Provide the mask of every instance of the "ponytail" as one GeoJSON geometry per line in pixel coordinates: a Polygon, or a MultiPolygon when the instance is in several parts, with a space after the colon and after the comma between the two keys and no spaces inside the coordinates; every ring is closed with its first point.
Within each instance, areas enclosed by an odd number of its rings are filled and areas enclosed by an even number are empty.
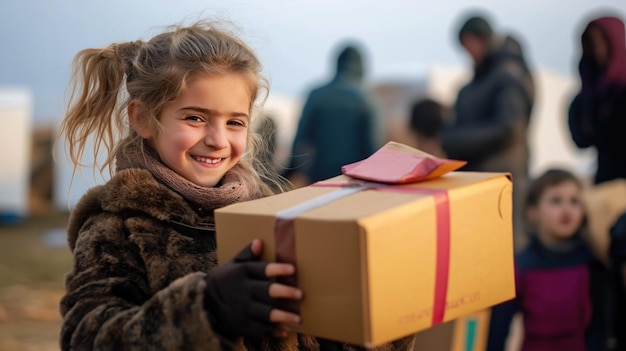
{"type": "MultiPolygon", "coordinates": [[[[127,42],[123,43],[112,44],[102,49],[86,49],[79,52],[74,59],[71,86],[72,88],[67,113],[61,125],[60,135],[65,135],[70,159],[75,167],[80,165],[89,136],[95,134],[93,153],[95,161],[99,150],[103,147],[110,152],[115,146],[121,132],[127,127],[125,122],[124,111],[128,102],[128,98],[121,102],[122,94],[122,88],[125,84],[125,77],[132,75],[133,63],[136,57],[140,42],[127,42]]],[[[112,163],[111,155],[100,167],[101,172],[112,163]]]]}

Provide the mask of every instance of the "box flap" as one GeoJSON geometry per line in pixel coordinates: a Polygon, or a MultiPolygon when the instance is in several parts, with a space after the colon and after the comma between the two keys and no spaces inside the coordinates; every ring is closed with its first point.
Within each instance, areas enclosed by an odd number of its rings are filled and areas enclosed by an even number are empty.
{"type": "Polygon", "coordinates": [[[365,160],[350,164],[342,167],[342,173],[351,177],[364,180],[390,184],[406,184],[436,178],[458,169],[467,163],[466,162],[439,158],[405,145],[394,142],[389,142],[365,160]]]}

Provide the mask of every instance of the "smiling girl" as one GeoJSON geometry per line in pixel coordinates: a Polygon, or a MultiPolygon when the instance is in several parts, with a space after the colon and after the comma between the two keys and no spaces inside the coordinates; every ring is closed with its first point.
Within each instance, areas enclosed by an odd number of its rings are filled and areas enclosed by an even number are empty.
{"type": "MultiPolygon", "coordinates": [[[[66,292],[60,306],[63,319],[60,342],[62,350],[193,350],[247,349],[252,350],[352,350],[356,347],[287,332],[287,326],[299,323],[299,315],[277,307],[281,299],[300,300],[304,294],[299,288],[275,283],[273,278],[295,274],[295,268],[289,264],[268,263],[261,261],[262,243],[256,239],[231,261],[217,267],[213,211],[223,206],[268,195],[267,173],[255,157],[258,139],[250,129],[253,107],[265,82],[260,73],[260,63],[250,48],[233,35],[203,22],[186,27],[173,27],[149,40],[111,44],[107,48],[82,50],[75,58],[72,98],[62,128],[73,164],[79,166],[89,137],[94,139],[94,156],[105,150],[107,158],[102,166],[114,169],[111,180],[86,192],[72,212],[68,227],[68,242],[74,257],[72,270],[65,276],[66,292]]],[[[385,350],[410,350],[412,337],[380,347],[385,350]]]]}

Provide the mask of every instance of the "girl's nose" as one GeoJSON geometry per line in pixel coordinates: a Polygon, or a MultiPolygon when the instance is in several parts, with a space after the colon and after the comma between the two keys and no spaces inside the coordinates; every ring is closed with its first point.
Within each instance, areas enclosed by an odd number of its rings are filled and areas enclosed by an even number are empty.
{"type": "Polygon", "coordinates": [[[222,149],[227,147],[228,143],[227,132],[224,127],[218,126],[207,126],[206,130],[206,134],[204,138],[205,144],[210,147],[216,149],[222,149]]]}

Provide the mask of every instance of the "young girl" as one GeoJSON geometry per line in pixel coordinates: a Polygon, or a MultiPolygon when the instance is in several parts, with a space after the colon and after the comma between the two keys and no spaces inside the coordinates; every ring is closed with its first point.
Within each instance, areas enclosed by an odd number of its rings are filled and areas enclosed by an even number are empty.
{"type": "MultiPolygon", "coordinates": [[[[294,275],[293,265],[261,262],[262,243],[256,239],[234,259],[217,268],[213,224],[213,209],[237,202],[257,198],[268,194],[255,159],[254,137],[250,130],[252,108],[263,85],[259,62],[254,53],[239,39],[210,25],[198,23],[187,27],[174,27],[146,42],[138,41],[113,44],[105,48],[82,50],[76,57],[72,99],[62,127],[73,163],[79,165],[89,136],[95,141],[94,155],[103,148],[108,154],[103,166],[115,167],[111,180],[88,191],[73,210],[68,227],[68,241],[74,256],[72,271],[66,275],[66,293],[60,305],[63,322],[60,341],[62,350],[215,350],[246,347],[252,350],[315,350],[352,347],[301,335],[288,334],[285,328],[299,322],[299,315],[277,308],[282,299],[301,300],[302,292],[297,288],[274,283],[274,277],[294,275]]],[[[386,349],[409,349],[412,339],[408,338],[382,347],[386,349]]]]}
{"type": "Polygon", "coordinates": [[[591,256],[583,240],[581,232],[585,221],[585,216],[582,201],[582,188],[579,180],[569,172],[558,170],[549,170],[531,184],[526,201],[526,218],[536,232],[531,237],[530,245],[516,257],[516,273],[517,297],[513,300],[493,308],[488,345],[488,350],[503,351],[512,317],[518,310],[523,314],[524,333],[522,351],[565,350],[572,351],[587,350],[586,337],[591,318],[590,278],[588,266],[591,256]]]}

